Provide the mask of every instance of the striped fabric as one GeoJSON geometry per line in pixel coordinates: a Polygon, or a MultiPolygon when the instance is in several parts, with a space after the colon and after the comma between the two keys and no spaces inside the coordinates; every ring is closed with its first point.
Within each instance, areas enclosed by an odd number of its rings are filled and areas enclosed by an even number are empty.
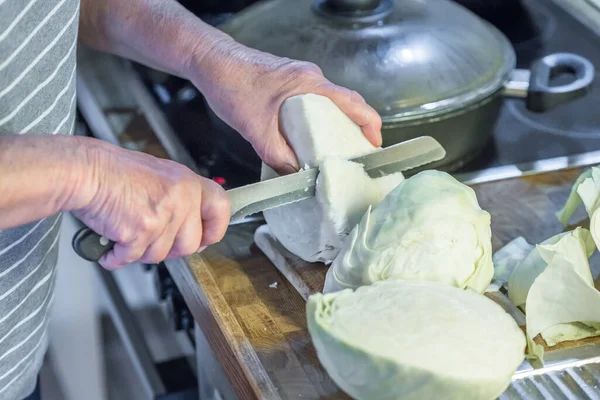
{"type": "MultiPolygon", "coordinates": [[[[74,129],[75,95],[76,42],[79,18],[79,0],[0,0],[0,135],[29,134],[72,134],[74,129]]],[[[20,400],[26,397],[34,390],[37,374],[41,366],[47,344],[46,329],[48,321],[48,309],[51,302],[58,251],[57,245],[61,220],[60,214],[27,225],[0,232],[0,399],[20,400]]]]}

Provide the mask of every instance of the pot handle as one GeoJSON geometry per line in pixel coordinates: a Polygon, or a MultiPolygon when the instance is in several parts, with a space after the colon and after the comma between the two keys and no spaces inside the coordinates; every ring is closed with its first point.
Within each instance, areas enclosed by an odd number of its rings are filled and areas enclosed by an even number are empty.
{"type": "Polygon", "coordinates": [[[547,111],[561,104],[566,103],[584,96],[588,91],[594,79],[595,72],[593,64],[583,57],[569,53],[556,53],[544,57],[534,63],[530,71],[524,70],[515,70],[510,82],[506,83],[504,94],[511,97],[526,97],[526,107],[531,111],[538,112],[547,111]],[[564,73],[570,73],[575,75],[575,81],[564,85],[556,86],[550,86],[550,79],[564,73]]]}

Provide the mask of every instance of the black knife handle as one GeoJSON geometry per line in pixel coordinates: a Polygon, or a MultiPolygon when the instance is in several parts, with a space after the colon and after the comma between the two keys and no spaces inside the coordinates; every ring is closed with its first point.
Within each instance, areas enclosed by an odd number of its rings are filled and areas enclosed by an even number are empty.
{"type": "Polygon", "coordinates": [[[114,242],[105,238],[85,226],[75,234],[72,241],[72,246],[75,252],[82,258],[88,261],[95,262],[99,261],[102,257],[114,247],[114,242]]]}

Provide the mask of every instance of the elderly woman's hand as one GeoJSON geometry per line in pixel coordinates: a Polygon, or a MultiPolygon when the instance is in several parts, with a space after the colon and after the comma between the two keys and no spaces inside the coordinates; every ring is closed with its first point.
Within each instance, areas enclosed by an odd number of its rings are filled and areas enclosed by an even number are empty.
{"type": "Polygon", "coordinates": [[[189,75],[194,83],[204,95],[213,111],[252,144],[255,150],[265,163],[282,174],[294,172],[299,168],[295,155],[280,132],[279,113],[281,105],[287,98],[301,94],[312,93],[328,97],[357,124],[361,126],[366,137],[376,146],[381,146],[381,118],[374,109],[369,106],[357,92],[335,85],[326,79],[319,68],[311,63],[281,58],[245,47],[231,40],[224,40],[215,45],[212,50],[197,58],[191,57],[189,65],[189,75]]]}

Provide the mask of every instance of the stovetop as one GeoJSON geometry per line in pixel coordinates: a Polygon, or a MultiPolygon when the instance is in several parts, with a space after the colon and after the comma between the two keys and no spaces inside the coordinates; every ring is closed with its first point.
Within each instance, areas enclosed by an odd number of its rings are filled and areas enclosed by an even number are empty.
{"type": "MultiPolygon", "coordinates": [[[[489,145],[478,158],[464,168],[461,172],[470,172],[498,166],[517,164],[563,156],[570,156],[600,149],[600,113],[595,112],[595,106],[600,102],[600,81],[597,74],[596,79],[589,93],[584,97],[544,113],[535,113],[527,110],[523,100],[515,99],[505,99],[503,109],[493,132],[493,137],[489,145]]],[[[600,68],[600,37],[573,16],[550,0],[488,0],[489,7],[482,8],[479,1],[469,0],[457,0],[462,4],[493,24],[503,32],[511,41],[516,52],[518,68],[529,68],[536,59],[548,54],[560,52],[571,52],[587,58],[596,68],[600,68]],[[505,7],[499,5],[494,9],[494,3],[505,3],[505,7]]]]}
{"type": "MultiPolygon", "coordinates": [[[[563,156],[571,156],[600,149],[600,115],[593,107],[600,103],[600,80],[596,80],[588,94],[584,97],[544,113],[534,113],[527,110],[523,100],[506,98],[489,144],[478,157],[463,168],[459,173],[468,173],[500,166],[517,164],[563,156]]],[[[527,69],[537,59],[545,55],[558,52],[571,52],[587,58],[596,68],[600,68],[600,37],[567,11],[550,0],[455,0],[494,25],[510,39],[517,54],[517,67],[527,69]]],[[[222,154],[223,145],[207,113],[203,97],[187,82],[137,66],[138,70],[156,97],[176,132],[197,162],[210,178],[217,178],[227,189],[256,181],[256,176],[245,167],[238,165],[222,154]]],[[[196,13],[208,23],[215,25],[230,17],[233,13],[196,13]]],[[[246,0],[245,5],[256,1],[246,0]]]]}

